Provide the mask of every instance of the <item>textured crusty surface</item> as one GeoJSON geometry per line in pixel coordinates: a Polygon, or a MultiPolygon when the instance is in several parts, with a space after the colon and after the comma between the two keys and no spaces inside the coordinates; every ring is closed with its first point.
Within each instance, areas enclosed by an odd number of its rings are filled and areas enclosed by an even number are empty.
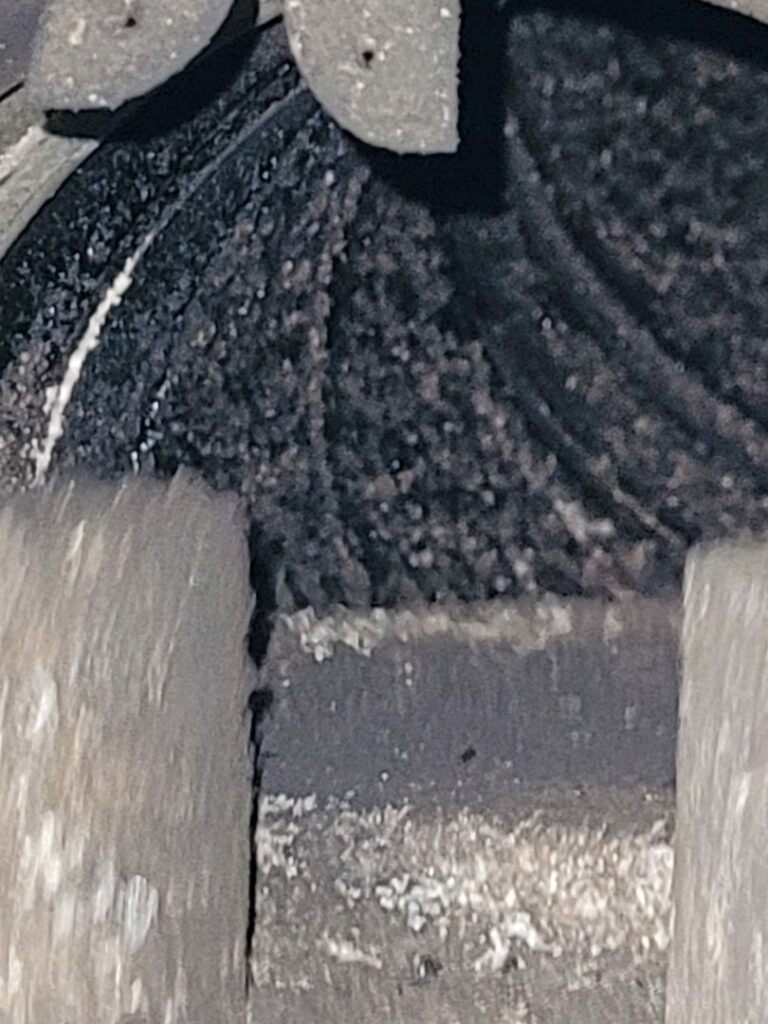
{"type": "Polygon", "coordinates": [[[683,642],[683,676],[678,764],[678,829],[676,847],[678,869],[675,881],[675,935],[670,968],[668,1024],[705,1020],[714,1024],[756,1024],[765,1018],[768,971],[765,952],[768,947],[768,868],[765,855],[768,838],[768,698],[766,676],[768,621],[768,545],[746,543],[694,551],[686,567],[683,642]]]}
{"type": "MultiPolygon", "coordinates": [[[[0,271],[1,485],[29,472],[29,452],[47,433],[46,389],[57,389],[93,315],[149,232],[158,232],[133,269],[133,284],[108,314],[68,406],[53,463],[119,475],[139,461],[165,474],[190,463],[209,481],[246,497],[281,607],[394,606],[426,600],[513,598],[528,590],[599,594],[634,589],[656,591],[680,574],[691,541],[768,523],[767,360],[768,215],[761,200],[768,158],[768,77],[764,27],[705,4],[574,2],[545,8],[521,7],[476,28],[474,64],[467,48],[463,74],[477,85],[475,126],[489,128],[455,159],[394,158],[357,147],[322,114],[298,79],[280,29],[268,30],[224,88],[220,61],[186,80],[171,102],[150,105],[135,137],[123,136],[91,158],[5,257],[0,271]],[[501,183],[482,158],[492,137],[501,151],[501,183]],[[668,33],[654,33],[665,11],[668,33]]],[[[476,4],[474,20],[492,8],[476,4]]]]}
{"type": "Polygon", "coordinates": [[[202,1021],[242,1021],[248,905],[250,788],[246,705],[248,689],[244,640],[252,607],[241,513],[234,499],[215,496],[184,473],[166,485],[137,480],[117,486],[63,483],[9,500],[0,509],[0,749],[0,1018],[4,1024],[114,1024],[123,1019],[196,1024],[202,1021]]]}
{"type": "Polygon", "coordinates": [[[339,613],[323,618],[305,612],[280,619],[260,673],[263,699],[271,705],[263,737],[257,856],[256,931],[253,950],[254,1019],[368,1024],[486,1020],[506,1024],[652,1024],[661,1020],[670,906],[673,795],[668,783],[673,766],[678,633],[676,608],[651,601],[629,601],[619,607],[583,601],[547,600],[404,612],[339,613]]]}
{"type": "Polygon", "coordinates": [[[495,1024],[656,1024],[662,1020],[665,953],[668,941],[672,860],[669,795],[638,790],[571,795],[549,791],[520,796],[517,814],[511,817],[484,811],[420,809],[409,801],[361,809],[353,799],[317,800],[314,795],[271,794],[263,799],[257,838],[259,882],[254,960],[253,1018],[283,1024],[297,1020],[351,1024],[491,1021],[495,1024]]]}

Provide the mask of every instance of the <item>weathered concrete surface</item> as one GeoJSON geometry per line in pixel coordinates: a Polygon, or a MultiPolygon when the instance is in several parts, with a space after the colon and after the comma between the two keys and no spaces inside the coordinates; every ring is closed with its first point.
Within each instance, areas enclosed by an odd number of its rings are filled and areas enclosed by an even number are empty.
{"type": "Polygon", "coordinates": [[[24,75],[40,13],[44,5],[43,0],[0,0],[0,97],[20,82],[24,75]]]}
{"type": "Polygon", "coordinates": [[[637,789],[587,792],[578,797],[565,789],[519,793],[515,814],[499,813],[493,792],[482,811],[427,809],[408,801],[356,810],[353,800],[269,793],[263,797],[257,839],[259,882],[253,962],[253,1019],[278,1024],[307,1020],[317,1024],[470,1024],[483,1019],[496,1024],[562,1024],[571,1021],[593,1024],[658,1024],[662,1015],[672,867],[670,794],[637,789]]]}
{"type": "Polygon", "coordinates": [[[136,480],[116,486],[65,483],[10,500],[0,508],[0,1017],[4,1024],[116,1024],[120,1021],[232,1024],[243,1019],[249,864],[250,775],[246,706],[249,684],[244,640],[253,603],[248,584],[248,555],[237,502],[210,492],[184,474],[166,485],[136,480]]]}
{"type": "Polygon", "coordinates": [[[365,1024],[493,1021],[497,1024],[559,1024],[569,1020],[596,1024],[656,1024],[662,1019],[672,871],[672,788],[676,723],[678,616],[675,602],[634,600],[612,605],[588,601],[550,600],[361,614],[345,611],[321,620],[307,613],[279,619],[259,682],[272,691],[272,710],[264,728],[260,812],[257,833],[257,924],[253,947],[254,1021],[365,1024]]]}
{"type": "Polygon", "coordinates": [[[498,777],[499,799],[514,778],[525,784],[664,785],[673,781],[677,716],[678,608],[672,600],[630,600],[616,603],[547,599],[409,612],[342,613],[319,621],[309,612],[283,618],[276,625],[261,682],[275,693],[268,739],[267,781],[278,791],[301,792],[306,785],[321,796],[336,796],[354,787],[362,803],[411,798],[416,787],[437,802],[487,804],[493,777],[498,777]],[[306,745],[306,728],[312,722],[312,745],[306,745]]]}
{"type": "Polygon", "coordinates": [[[293,54],[312,91],[334,119],[364,141],[400,152],[434,153],[455,151],[458,143],[459,0],[430,0],[414,4],[413,0],[390,0],[386,3],[344,0],[285,0],[284,17],[293,54]]]}
{"type": "Polygon", "coordinates": [[[755,1024],[765,1021],[768,1010],[768,689],[768,544],[746,544],[696,550],[688,559],[685,581],[682,684],[678,765],[676,868],[674,888],[675,932],[670,967],[667,1024],[755,1024]]]}
{"type": "Polygon", "coordinates": [[[115,109],[128,100],[142,95],[179,71],[201,52],[222,26],[232,6],[232,0],[187,0],[183,3],[168,4],[162,0],[101,0],[95,5],[88,0],[49,0],[36,35],[26,79],[31,99],[45,109],[79,110],[97,108],[115,109]]]}

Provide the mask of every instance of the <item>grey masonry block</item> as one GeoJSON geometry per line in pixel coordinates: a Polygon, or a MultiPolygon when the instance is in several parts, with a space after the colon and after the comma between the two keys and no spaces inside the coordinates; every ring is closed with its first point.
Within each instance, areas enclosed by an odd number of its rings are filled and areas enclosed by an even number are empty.
{"type": "Polygon", "coordinates": [[[32,101],[47,109],[78,110],[100,108],[115,109],[128,100],[141,96],[179,71],[203,50],[223,24],[232,6],[231,0],[189,0],[171,4],[155,0],[49,0],[37,31],[27,75],[27,88],[32,101]]]}
{"type": "Polygon", "coordinates": [[[317,620],[309,611],[278,621],[261,681],[274,692],[273,712],[266,741],[265,784],[272,790],[335,796],[353,788],[364,803],[411,797],[416,787],[442,801],[488,800],[490,779],[496,772],[525,784],[666,785],[674,779],[677,702],[678,611],[676,601],[634,600],[617,603],[548,599],[420,611],[348,613],[317,620]],[[312,723],[312,745],[306,744],[306,723],[312,723]]]}
{"type": "Polygon", "coordinates": [[[765,1020],[768,1009],[768,682],[768,544],[748,543],[701,549],[690,555],[686,568],[683,638],[683,675],[677,779],[677,819],[674,896],[675,922],[669,976],[666,1019],[668,1023],[757,1024],[765,1020]]]}
{"type": "Polygon", "coordinates": [[[180,474],[169,485],[135,480],[119,484],[65,483],[15,497],[0,507],[0,1010],[2,1024],[238,1023],[244,1019],[251,776],[246,713],[249,684],[245,640],[252,608],[245,535],[238,505],[180,474]]]}
{"type": "Polygon", "coordinates": [[[459,0],[390,0],[386,3],[364,0],[285,0],[284,13],[289,40],[297,62],[312,91],[334,119],[364,141],[402,153],[454,152],[458,144],[459,0]]]}

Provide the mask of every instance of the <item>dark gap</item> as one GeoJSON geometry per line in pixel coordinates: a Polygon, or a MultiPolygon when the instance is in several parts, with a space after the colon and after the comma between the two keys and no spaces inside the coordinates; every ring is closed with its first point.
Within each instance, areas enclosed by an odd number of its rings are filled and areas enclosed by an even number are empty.
{"type": "MultiPolygon", "coordinates": [[[[275,614],[277,610],[277,583],[283,559],[282,544],[266,536],[260,528],[254,525],[250,529],[248,539],[250,558],[250,583],[255,596],[255,605],[248,636],[248,652],[257,669],[261,668],[266,657],[275,614]]],[[[257,919],[258,872],[256,840],[259,817],[264,760],[268,755],[263,748],[264,734],[268,717],[274,701],[274,693],[269,689],[257,688],[250,695],[248,705],[250,716],[250,746],[253,757],[252,800],[249,828],[250,858],[249,870],[248,915],[246,942],[246,991],[250,990],[251,981],[250,964],[257,919]]]]}
{"type": "Polygon", "coordinates": [[[469,3],[462,13],[460,35],[459,96],[459,147],[457,153],[429,156],[397,155],[370,147],[363,147],[375,175],[387,181],[404,195],[429,206],[437,212],[459,212],[496,213],[503,209],[506,177],[504,152],[505,82],[508,73],[506,55],[508,15],[488,3],[469,3]]]}
{"type": "Polygon", "coordinates": [[[250,576],[250,583],[255,596],[255,607],[250,626],[248,642],[248,652],[257,669],[262,667],[267,652],[275,615],[278,610],[278,602],[277,593],[279,576],[282,569],[284,557],[283,546],[279,540],[266,534],[260,527],[252,525],[248,537],[251,563],[250,576]]]}
{"type": "Polygon", "coordinates": [[[10,86],[4,91],[0,91],[0,103],[6,100],[22,88],[23,82],[19,81],[10,86]]]}

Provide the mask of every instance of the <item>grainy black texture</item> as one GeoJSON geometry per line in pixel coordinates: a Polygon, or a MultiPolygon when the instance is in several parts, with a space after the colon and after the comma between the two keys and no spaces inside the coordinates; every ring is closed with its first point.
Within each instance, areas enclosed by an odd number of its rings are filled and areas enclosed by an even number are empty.
{"type": "Polygon", "coordinates": [[[75,395],[55,462],[115,474],[140,465],[161,474],[190,463],[217,487],[235,487],[247,497],[255,525],[255,550],[267,559],[280,607],[385,604],[549,590],[567,594],[660,590],[677,580],[690,542],[742,527],[762,529],[768,518],[768,303],[768,214],[764,205],[768,151],[768,32],[700,4],[595,3],[476,10],[464,27],[464,151],[456,159],[398,160],[362,149],[326,120],[287,63],[280,29],[261,38],[237,79],[212,90],[193,117],[150,131],[176,93],[160,97],[144,120],[143,137],[114,141],[84,167],[17,245],[0,270],[0,331],[9,361],[2,380],[0,427],[13,448],[42,433],[41,388],[59,380],[65,358],[109,283],[145,233],[165,215],[168,224],[139,266],[131,289],[111,316],[75,395]]]}

